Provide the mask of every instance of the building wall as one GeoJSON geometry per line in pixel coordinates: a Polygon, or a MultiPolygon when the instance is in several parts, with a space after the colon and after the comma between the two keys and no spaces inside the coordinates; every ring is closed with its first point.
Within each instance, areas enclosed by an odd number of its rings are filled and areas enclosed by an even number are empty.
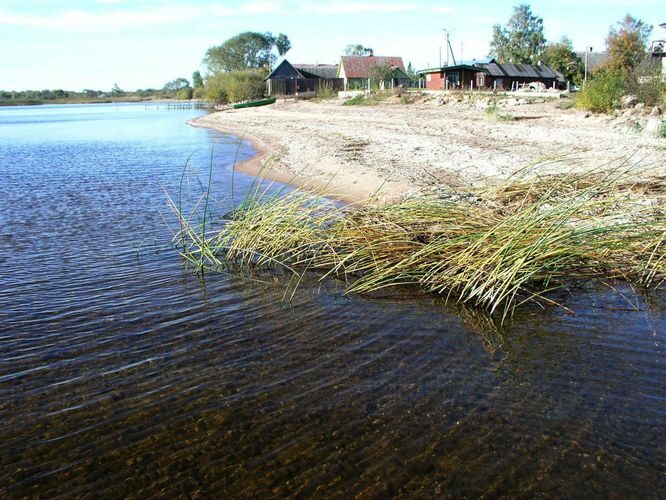
{"type": "Polygon", "coordinates": [[[442,73],[426,73],[425,76],[425,87],[428,89],[444,89],[444,78],[442,73]]]}

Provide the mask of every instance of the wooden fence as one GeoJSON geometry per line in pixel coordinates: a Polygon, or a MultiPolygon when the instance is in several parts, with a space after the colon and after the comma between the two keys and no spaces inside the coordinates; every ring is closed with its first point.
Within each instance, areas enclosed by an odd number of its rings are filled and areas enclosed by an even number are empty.
{"type": "Polygon", "coordinates": [[[276,79],[267,79],[267,91],[269,96],[284,95],[294,95],[298,93],[311,92],[316,92],[320,86],[326,86],[335,91],[343,90],[344,86],[344,80],[340,78],[338,79],[322,79],[318,78],[304,79],[276,79]]]}

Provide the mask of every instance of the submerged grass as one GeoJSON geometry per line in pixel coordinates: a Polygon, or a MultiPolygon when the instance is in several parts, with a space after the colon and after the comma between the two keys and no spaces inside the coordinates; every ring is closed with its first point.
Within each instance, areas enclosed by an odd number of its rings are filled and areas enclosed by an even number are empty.
{"type": "Polygon", "coordinates": [[[346,279],[349,292],[366,293],[402,285],[418,285],[426,292],[439,294],[463,304],[478,306],[504,319],[523,303],[554,304],[548,293],[575,278],[620,278],[649,287],[660,287],[666,277],[666,206],[661,183],[638,182],[641,173],[623,163],[607,168],[555,175],[547,174],[555,166],[550,161],[521,170],[502,183],[489,186],[456,203],[434,198],[411,199],[385,206],[337,207],[320,195],[298,190],[272,194],[258,187],[210,234],[192,225],[193,216],[185,217],[173,203],[181,230],[173,237],[184,257],[201,268],[216,268],[229,261],[244,267],[280,266],[293,273],[295,287],[306,270],[319,270],[325,276],[346,279]]]}

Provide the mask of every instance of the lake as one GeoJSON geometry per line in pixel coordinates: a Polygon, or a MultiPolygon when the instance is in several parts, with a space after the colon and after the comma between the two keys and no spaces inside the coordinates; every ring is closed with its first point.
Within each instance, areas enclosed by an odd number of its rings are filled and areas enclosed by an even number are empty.
{"type": "Polygon", "coordinates": [[[197,276],[169,245],[175,220],[167,205],[167,194],[176,197],[183,178],[184,206],[192,207],[213,163],[211,189],[220,215],[251,188],[254,178],[233,171],[233,162],[253,155],[250,144],[185,123],[204,112],[139,104],[113,104],[0,108],[0,482],[0,496],[212,497],[330,496],[379,498],[383,497],[570,496],[663,498],[666,486],[666,295],[643,292],[618,284],[613,287],[579,283],[556,298],[567,307],[523,307],[503,329],[482,313],[407,290],[371,297],[343,296],[344,285],[308,274],[289,305],[283,300],[288,278],[274,270],[251,276],[232,271],[197,276]]]}

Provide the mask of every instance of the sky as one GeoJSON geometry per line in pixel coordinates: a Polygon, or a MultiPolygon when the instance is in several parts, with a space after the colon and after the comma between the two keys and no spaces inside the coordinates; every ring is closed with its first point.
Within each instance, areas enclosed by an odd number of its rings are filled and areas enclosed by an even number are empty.
{"type": "MultiPolygon", "coordinates": [[[[375,55],[400,56],[417,69],[435,66],[446,59],[444,44],[446,29],[457,61],[485,60],[488,53],[493,24],[506,24],[517,1],[457,0],[432,2],[417,0],[322,1],[288,0],[257,1],[163,0],[0,0],[0,90],[53,89],[80,90],[85,89],[110,90],[115,83],[125,90],[163,87],[165,83],[179,77],[190,79],[195,70],[205,73],[201,63],[207,49],[243,31],[285,33],[293,45],[286,58],[293,63],[337,63],[347,45],[359,43],[374,49],[375,55]]],[[[603,51],[608,29],[628,13],[654,26],[652,38],[666,39],[666,31],[658,26],[666,20],[663,0],[553,0],[529,2],[533,13],[543,18],[546,39],[557,42],[564,34],[571,39],[576,51],[591,47],[596,51],[603,51]]]]}

